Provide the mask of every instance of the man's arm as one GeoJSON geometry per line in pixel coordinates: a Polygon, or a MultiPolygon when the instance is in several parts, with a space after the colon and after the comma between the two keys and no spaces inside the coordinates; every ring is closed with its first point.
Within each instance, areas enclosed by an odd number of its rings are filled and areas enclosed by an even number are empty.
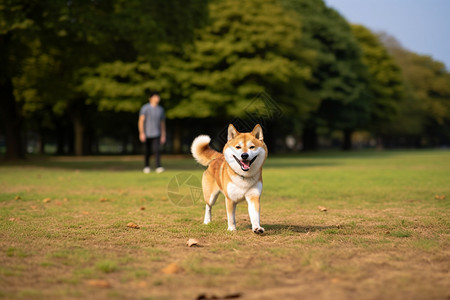
{"type": "Polygon", "coordinates": [[[140,141],[144,143],[146,139],[145,132],[144,133],[144,128],[145,114],[144,116],[143,114],[139,116],[138,124],[139,136],[140,141]]]}

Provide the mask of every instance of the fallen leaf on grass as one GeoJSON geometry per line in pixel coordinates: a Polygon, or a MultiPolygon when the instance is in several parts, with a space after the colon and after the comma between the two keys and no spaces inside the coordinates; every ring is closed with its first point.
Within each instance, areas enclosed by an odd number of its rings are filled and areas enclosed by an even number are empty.
{"type": "Polygon", "coordinates": [[[147,208],[143,207],[140,207],[140,210],[145,210],[147,208]]]}
{"type": "Polygon", "coordinates": [[[14,200],[20,200],[22,198],[19,196],[15,196],[14,200]]]}
{"type": "Polygon", "coordinates": [[[108,281],[104,280],[89,280],[88,282],[87,280],[87,285],[94,287],[107,288],[111,287],[110,283],[108,281]]]}
{"type": "Polygon", "coordinates": [[[228,294],[223,297],[223,299],[233,299],[240,298],[242,295],[242,293],[235,293],[231,294],[228,294]]]}
{"type": "Polygon", "coordinates": [[[189,247],[193,247],[191,246],[197,245],[198,247],[199,242],[200,241],[194,238],[190,238],[187,242],[186,245],[189,247]]]}
{"type": "Polygon", "coordinates": [[[340,282],[340,279],[336,278],[332,278],[331,281],[333,284],[336,284],[340,282]]]}
{"type": "Polygon", "coordinates": [[[9,221],[16,222],[14,221],[19,221],[20,219],[21,218],[17,218],[11,217],[13,218],[9,218],[9,221]]]}
{"type": "Polygon", "coordinates": [[[182,271],[182,268],[175,263],[174,263],[169,264],[169,265],[162,269],[162,272],[166,274],[174,274],[178,273],[182,271]]]}
{"type": "Polygon", "coordinates": [[[197,296],[196,300],[204,300],[215,299],[219,299],[216,295],[212,294],[201,294],[197,296]]]}
{"type": "Polygon", "coordinates": [[[144,288],[148,287],[148,283],[145,281],[138,281],[140,282],[135,282],[131,283],[131,286],[137,288],[144,288]]]}
{"type": "Polygon", "coordinates": [[[45,198],[45,200],[44,198],[42,202],[44,203],[48,203],[51,202],[51,198],[45,198]]]}
{"type": "Polygon", "coordinates": [[[104,197],[103,197],[99,199],[100,202],[104,202],[108,201],[108,199],[104,197]]]}
{"type": "Polygon", "coordinates": [[[444,195],[435,195],[435,199],[439,200],[443,200],[447,197],[444,195]]]}
{"type": "Polygon", "coordinates": [[[130,222],[127,224],[127,228],[128,227],[136,229],[139,229],[140,227],[140,226],[132,222],[130,222]]]}
{"type": "Polygon", "coordinates": [[[83,211],[82,214],[85,215],[89,215],[89,212],[87,211],[83,211]]]}
{"type": "Polygon", "coordinates": [[[326,212],[327,210],[327,208],[323,206],[318,206],[318,209],[323,212],[326,212]]]}
{"type": "Polygon", "coordinates": [[[202,294],[198,295],[196,299],[199,300],[203,300],[222,299],[233,299],[240,298],[242,295],[242,293],[231,293],[233,294],[229,294],[222,296],[218,296],[214,294],[202,294]]]}

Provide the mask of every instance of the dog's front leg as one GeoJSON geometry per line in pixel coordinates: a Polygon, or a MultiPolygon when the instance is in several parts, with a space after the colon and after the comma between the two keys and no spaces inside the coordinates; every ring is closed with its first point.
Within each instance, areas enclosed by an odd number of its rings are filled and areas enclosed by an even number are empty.
{"type": "Polygon", "coordinates": [[[251,196],[245,197],[248,204],[248,210],[251,221],[253,233],[254,232],[258,234],[264,233],[264,229],[260,225],[260,196],[259,195],[255,195],[251,196]]]}
{"type": "Polygon", "coordinates": [[[235,231],[236,229],[235,213],[236,209],[236,203],[228,198],[226,198],[226,205],[228,224],[228,231],[235,231]]]}
{"type": "Polygon", "coordinates": [[[211,221],[211,209],[212,207],[208,204],[206,204],[205,209],[204,225],[205,224],[209,224],[211,221]]]}

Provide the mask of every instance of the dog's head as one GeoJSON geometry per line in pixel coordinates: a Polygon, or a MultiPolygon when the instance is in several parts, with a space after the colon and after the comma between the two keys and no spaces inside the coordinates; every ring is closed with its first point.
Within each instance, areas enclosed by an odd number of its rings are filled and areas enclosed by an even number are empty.
{"type": "Polygon", "coordinates": [[[248,133],[239,133],[231,123],[228,128],[228,141],[223,150],[224,155],[226,160],[232,169],[238,174],[245,177],[249,177],[254,175],[259,172],[263,165],[268,153],[267,148],[263,140],[263,132],[261,127],[258,123],[254,128],[253,131],[248,133]]]}

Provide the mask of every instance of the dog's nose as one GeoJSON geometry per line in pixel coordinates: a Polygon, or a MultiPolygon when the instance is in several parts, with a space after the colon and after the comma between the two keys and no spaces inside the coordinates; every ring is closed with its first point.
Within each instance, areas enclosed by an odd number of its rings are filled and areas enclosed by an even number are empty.
{"type": "Polygon", "coordinates": [[[249,157],[248,153],[242,153],[241,156],[242,159],[247,159],[249,157]]]}

